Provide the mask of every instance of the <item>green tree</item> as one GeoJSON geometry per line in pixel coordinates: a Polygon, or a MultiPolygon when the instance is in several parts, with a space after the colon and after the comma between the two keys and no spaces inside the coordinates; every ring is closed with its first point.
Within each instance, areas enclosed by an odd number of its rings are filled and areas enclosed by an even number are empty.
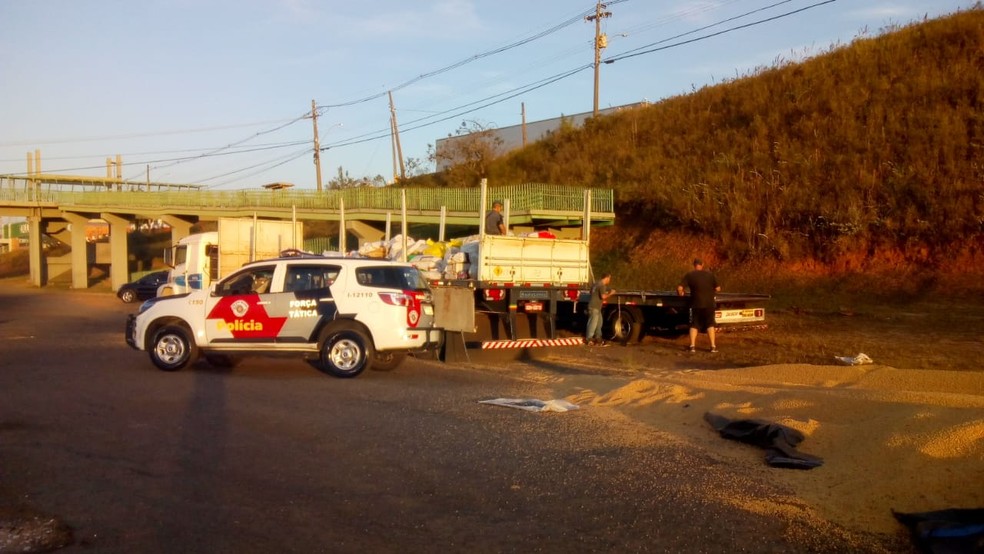
{"type": "Polygon", "coordinates": [[[449,134],[447,139],[435,147],[429,147],[429,160],[439,168],[443,168],[446,183],[451,186],[475,186],[481,178],[488,177],[490,167],[493,161],[501,155],[503,141],[495,132],[495,126],[472,120],[462,122],[453,135],[449,134]]]}
{"type": "Polygon", "coordinates": [[[428,173],[428,168],[427,161],[420,158],[408,157],[405,161],[405,169],[407,178],[417,177],[426,173],[428,173]]]}
{"type": "Polygon", "coordinates": [[[386,185],[386,181],[384,177],[380,175],[371,178],[367,177],[353,178],[349,174],[341,165],[337,169],[337,175],[330,180],[327,187],[339,189],[344,188],[367,187],[381,187],[386,185]]]}

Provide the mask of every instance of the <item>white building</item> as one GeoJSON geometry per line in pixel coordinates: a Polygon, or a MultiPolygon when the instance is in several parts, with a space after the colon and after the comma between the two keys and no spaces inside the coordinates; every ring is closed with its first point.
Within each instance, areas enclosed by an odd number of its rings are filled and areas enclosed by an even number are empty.
{"type": "MultiPolygon", "coordinates": [[[[562,122],[567,121],[576,127],[580,127],[588,118],[592,117],[592,111],[568,116],[563,115],[559,117],[525,124],[528,145],[561,128],[562,122]]],[[[501,149],[502,154],[519,149],[523,147],[523,124],[492,129],[495,135],[502,140],[501,149]]],[[[454,141],[462,139],[468,135],[444,137],[435,141],[436,163],[436,171],[442,171],[450,165],[447,156],[441,156],[454,141]]],[[[599,110],[599,116],[611,114],[624,109],[628,109],[646,105],[646,102],[642,102],[599,110]]]]}

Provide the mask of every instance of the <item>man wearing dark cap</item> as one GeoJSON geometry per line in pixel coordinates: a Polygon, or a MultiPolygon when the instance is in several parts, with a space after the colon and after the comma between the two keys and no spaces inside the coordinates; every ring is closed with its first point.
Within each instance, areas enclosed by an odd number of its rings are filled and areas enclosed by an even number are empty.
{"type": "Polygon", "coordinates": [[[715,293],[720,291],[720,287],[712,273],[703,269],[703,261],[697,257],[693,262],[694,270],[687,273],[676,289],[679,296],[685,296],[685,289],[689,289],[690,295],[689,305],[690,309],[689,330],[690,343],[689,352],[696,352],[695,342],[699,332],[706,332],[710,342],[710,349],[712,353],[717,352],[715,332],[716,323],[715,318],[716,305],[715,298],[715,293]]]}
{"type": "Polygon", "coordinates": [[[486,234],[499,235],[506,235],[506,227],[504,223],[502,213],[503,205],[501,201],[496,200],[493,202],[492,209],[486,214],[485,225],[485,230],[486,234]]]}

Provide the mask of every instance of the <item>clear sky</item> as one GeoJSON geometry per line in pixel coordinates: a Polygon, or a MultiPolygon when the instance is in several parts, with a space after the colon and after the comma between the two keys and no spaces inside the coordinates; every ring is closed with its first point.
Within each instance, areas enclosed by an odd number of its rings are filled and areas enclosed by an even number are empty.
{"type": "MultiPolygon", "coordinates": [[[[314,190],[313,133],[310,101],[317,101],[324,186],[341,166],[352,177],[393,177],[388,91],[392,91],[404,157],[427,161],[428,146],[453,133],[465,121],[499,127],[521,124],[524,103],[527,122],[592,111],[594,24],[583,19],[596,8],[591,0],[177,0],[0,0],[0,174],[24,174],[27,152],[41,149],[43,172],[105,176],[105,158],[123,155],[124,178],[154,181],[203,184],[217,190],[249,189],[278,180],[314,190]]],[[[600,104],[601,108],[667,98],[745,74],[778,61],[803,59],[860,36],[874,36],[887,27],[948,14],[973,6],[973,0],[611,0],[601,24],[609,42],[601,57],[618,61],[601,65],[600,104]]]]}

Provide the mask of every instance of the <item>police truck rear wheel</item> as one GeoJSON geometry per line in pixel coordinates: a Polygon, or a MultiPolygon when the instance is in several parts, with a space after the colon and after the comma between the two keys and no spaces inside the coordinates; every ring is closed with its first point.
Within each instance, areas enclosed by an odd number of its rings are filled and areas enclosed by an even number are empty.
{"type": "Polygon", "coordinates": [[[344,378],[350,378],[358,375],[366,369],[373,355],[371,342],[364,332],[354,326],[340,326],[327,329],[323,332],[319,356],[322,369],[334,376],[344,378]]]}
{"type": "Polygon", "coordinates": [[[164,371],[176,371],[183,368],[197,356],[197,346],[191,339],[191,334],[186,328],[175,325],[171,325],[162,328],[155,335],[149,351],[150,359],[155,366],[164,371]]]}

